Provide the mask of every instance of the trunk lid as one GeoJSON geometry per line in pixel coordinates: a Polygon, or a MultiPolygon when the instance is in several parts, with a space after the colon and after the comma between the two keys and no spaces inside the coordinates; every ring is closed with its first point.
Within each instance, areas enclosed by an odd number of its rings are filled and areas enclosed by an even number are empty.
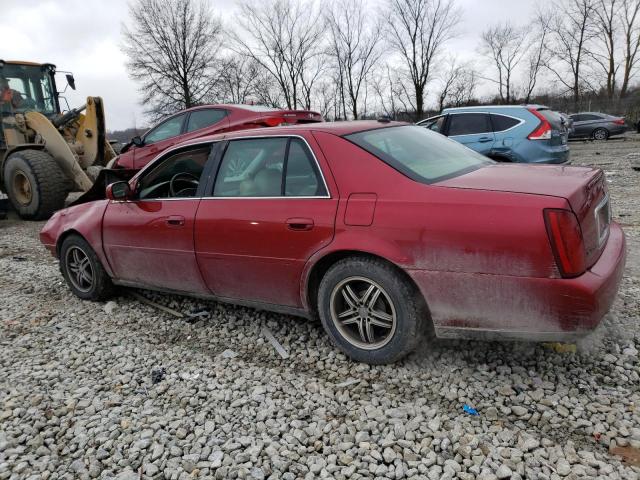
{"type": "Polygon", "coordinates": [[[581,226],[587,259],[587,267],[591,267],[599,257],[608,237],[610,218],[609,197],[605,177],[601,169],[582,167],[573,167],[546,165],[522,165],[494,164],[463,175],[440,182],[434,185],[453,188],[457,188],[498,191],[558,197],[567,199],[581,226]]]}

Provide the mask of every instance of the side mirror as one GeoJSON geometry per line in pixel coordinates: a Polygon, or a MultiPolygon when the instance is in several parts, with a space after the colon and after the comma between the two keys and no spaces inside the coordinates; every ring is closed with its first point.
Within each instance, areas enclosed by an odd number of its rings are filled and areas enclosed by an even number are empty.
{"type": "Polygon", "coordinates": [[[106,198],[110,200],[125,200],[131,198],[132,192],[128,182],[124,181],[119,181],[106,186],[106,198]]]}
{"type": "Polygon", "coordinates": [[[132,142],[135,146],[140,147],[144,145],[144,141],[142,140],[140,136],[134,136],[131,140],[131,144],[132,142]]]}
{"type": "Polygon", "coordinates": [[[68,73],[67,75],[66,73],[66,79],[69,86],[74,90],[76,89],[75,82],[75,80],[73,74],[68,73]]]}

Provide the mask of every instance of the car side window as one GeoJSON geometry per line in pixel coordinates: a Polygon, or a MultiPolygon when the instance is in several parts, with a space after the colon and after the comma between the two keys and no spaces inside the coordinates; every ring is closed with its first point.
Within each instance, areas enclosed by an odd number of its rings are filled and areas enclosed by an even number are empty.
{"type": "Polygon", "coordinates": [[[583,116],[579,114],[574,114],[576,115],[570,115],[570,118],[575,122],[581,121],[583,120],[583,116]]]}
{"type": "Polygon", "coordinates": [[[138,199],[187,198],[196,196],[200,180],[211,149],[211,144],[205,147],[201,146],[170,155],[149,171],[145,173],[138,185],[138,199]]]}
{"type": "Polygon", "coordinates": [[[491,119],[493,126],[493,132],[501,132],[509,129],[519,124],[521,120],[503,115],[497,114],[491,114],[491,119]]]}
{"type": "Polygon", "coordinates": [[[460,114],[454,114],[450,115],[448,134],[448,136],[466,135],[473,134],[487,133],[492,131],[488,115],[484,113],[462,113],[460,114]]]}
{"type": "Polygon", "coordinates": [[[182,126],[185,116],[186,115],[182,114],[171,118],[157,126],[144,136],[145,144],[151,144],[180,135],[182,130],[182,126]]]}
{"type": "Polygon", "coordinates": [[[227,115],[225,110],[207,108],[193,111],[190,113],[187,128],[187,132],[191,132],[197,130],[207,127],[216,123],[223,119],[227,115]]]}
{"type": "Polygon", "coordinates": [[[230,141],[223,158],[215,182],[213,195],[217,197],[274,197],[281,196],[282,192],[283,169],[288,139],[283,137],[276,137],[272,138],[248,139],[240,139],[230,141]]]}
{"type": "Polygon", "coordinates": [[[582,120],[585,121],[602,120],[602,117],[595,115],[589,114],[586,114],[582,115],[582,120]]]}
{"type": "Polygon", "coordinates": [[[445,120],[447,115],[442,115],[428,120],[423,123],[419,125],[430,130],[438,133],[442,132],[444,125],[445,120]]]}
{"type": "Polygon", "coordinates": [[[327,192],[322,182],[321,177],[316,163],[307,145],[300,139],[296,138],[292,138],[289,145],[288,156],[285,163],[285,196],[326,196],[327,192]]]}

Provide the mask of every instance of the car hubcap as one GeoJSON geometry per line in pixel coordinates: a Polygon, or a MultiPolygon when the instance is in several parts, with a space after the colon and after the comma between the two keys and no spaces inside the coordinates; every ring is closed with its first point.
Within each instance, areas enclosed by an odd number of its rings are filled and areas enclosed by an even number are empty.
{"type": "Polygon", "coordinates": [[[331,314],[333,323],[344,339],[358,348],[369,350],[381,348],[389,342],[395,333],[397,321],[396,310],[389,296],[381,286],[373,281],[364,277],[349,277],[337,284],[331,293],[331,314]]]}
{"type": "Polygon", "coordinates": [[[85,252],[78,247],[70,247],[66,255],[66,262],[69,279],[75,288],[83,292],[87,292],[93,287],[93,272],[90,260],[85,252]]]}
{"type": "Polygon", "coordinates": [[[14,175],[13,180],[13,187],[14,197],[17,202],[24,206],[30,205],[32,198],[32,191],[31,184],[28,178],[25,173],[21,171],[17,171],[14,175]]]}
{"type": "Polygon", "coordinates": [[[604,140],[606,137],[606,133],[602,131],[596,131],[595,134],[595,138],[599,140],[604,140]]]}

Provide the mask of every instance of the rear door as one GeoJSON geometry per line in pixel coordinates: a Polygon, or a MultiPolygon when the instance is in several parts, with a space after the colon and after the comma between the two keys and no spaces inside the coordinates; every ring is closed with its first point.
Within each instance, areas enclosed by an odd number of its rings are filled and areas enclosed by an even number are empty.
{"type": "Polygon", "coordinates": [[[199,265],[207,285],[213,294],[220,297],[239,300],[249,300],[301,308],[300,283],[304,266],[311,255],[332,241],[338,196],[330,191],[323,174],[326,169],[318,160],[324,161],[312,138],[269,136],[231,140],[218,161],[216,182],[201,203],[197,213],[195,231],[195,249],[199,265]]]}
{"type": "Polygon", "coordinates": [[[464,113],[450,113],[447,124],[447,136],[482,154],[487,155],[491,152],[494,144],[495,138],[488,113],[480,112],[466,112],[464,113]]]}

